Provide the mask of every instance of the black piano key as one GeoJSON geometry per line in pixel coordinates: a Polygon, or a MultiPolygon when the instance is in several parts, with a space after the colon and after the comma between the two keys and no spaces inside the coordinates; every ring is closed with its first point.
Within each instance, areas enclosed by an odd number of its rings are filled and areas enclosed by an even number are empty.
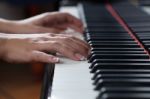
{"type": "Polygon", "coordinates": [[[123,29],[110,29],[112,30],[104,29],[88,29],[88,32],[92,33],[93,32],[127,32],[123,29]]]}
{"type": "Polygon", "coordinates": [[[134,33],[138,35],[136,36],[145,36],[150,35],[150,32],[138,32],[134,33]]]}
{"type": "MultiPolygon", "coordinates": [[[[104,22],[106,23],[102,22],[104,23],[94,22],[88,22],[88,19],[87,22],[88,24],[86,25],[91,26],[122,26],[118,23],[114,23],[104,22]]],[[[150,24],[146,24],[146,26],[149,26],[150,24]]],[[[137,25],[140,26],[142,25],[137,25]]]]}
{"type": "Polygon", "coordinates": [[[145,54],[145,52],[143,51],[92,51],[91,54],[145,54]]]}
{"type": "Polygon", "coordinates": [[[149,53],[150,52],[150,48],[148,48],[149,53]]]}
{"type": "Polygon", "coordinates": [[[150,74],[99,74],[94,80],[93,84],[95,85],[99,83],[98,82],[99,80],[108,79],[121,79],[119,78],[130,80],[128,79],[133,79],[131,80],[136,79],[150,79],[150,74]]]}
{"type": "Polygon", "coordinates": [[[110,29],[117,28],[122,28],[122,26],[120,24],[116,25],[105,25],[99,24],[101,25],[97,24],[87,24],[87,29],[88,27],[92,27],[95,28],[93,27],[99,28],[97,27],[104,28],[112,28],[110,29]]]}
{"type": "Polygon", "coordinates": [[[124,47],[122,48],[126,47],[127,48],[138,48],[140,46],[137,44],[102,44],[98,43],[100,44],[90,44],[90,46],[94,48],[98,48],[101,47],[99,48],[104,47],[105,48],[106,47],[110,47],[117,48],[121,47],[120,48],[124,47]]]}
{"type": "MultiPolygon", "coordinates": [[[[134,40],[128,36],[118,37],[120,36],[88,36],[87,40],[88,39],[100,39],[98,40],[105,39],[123,39],[134,40]]],[[[143,39],[144,39],[144,38],[143,37],[143,39]]]]}
{"type": "Polygon", "coordinates": [[[150,27],[132,27],[132,28],[136,33],[136,31],[141,32],[150,31],[150,27]]]}
{"type": "Polygon", "coordinates": [[[132,27],[145,26],[150,26],[150,22],[135,22],[133,23],[128,23],[129,26],[132,27]]]}
{"type": "MultiPolygon", "coordinates": [[[[102,34],[107,33],[105,34],[110,33],[108,34],[112,33],[116,33],[117,34],[118,32],[118,34],[123,33],[128,33],[125,31],[118,31],[120,30],[116,31],[110,31],[112,30],[104,31],[99,31],[98,29],[96,30],[88,30],[87,28],[87,33],[93,33],[91,34],[98,33],[104,33],[102,34]]],[[[114,35],[115,35],[115,34],[114,34],[114,35]]]]}
{"type": "Polygon", "coordinates": [[[150,63],[150,59],[94,59],[94,60],[91,64],[89,68],[93,68],[95,64],[100,63],[150,63]]]}
{"type": "Polygon", "coordinates": [[[125,86],[129,87],[127,86],[134,87],[141,87],[139,86],[146,87],[150,87],[150,79],[127,79],[122,78],[118,79],[107,79],[99,80],[97,86],[96,84],[95,90],[99,90],[104,86],[118,86],[116,87],[124,86],[125,88],[125,86]]]}
{"type": "Polygon", "coordinates": [[[92,44],[102,44],[100,43],[105,44],[138,44],[134,41],[121,41],[123,40],[119,41],[112,41],[114,40],[110,41],[104,41],[98,40],[100,41],[90,41],[87,43],[92,44]]]}
{"type": "Polygon", "coordinates": [[[102,93],[113,92],[120,92],[118,91],[123,92],[140,92],[140,93],[144,92],[149,93],[150,91],[150,86],[148,87],[123,87],[125,86],[119,87],[114,86],[116,87],[113,86],[109,87],[103,86],[105,87],[102,87],[100,91],[101,91],[100,94],[102,93]]]}
{"type": "MultiPolygon", "coordinates": [[[[146,54],[146,52],[142,51],[118,51],[120,50],[116,51],[112,51],[110,50],[108,51],[91,51],[91,53],[88,57],[88,59],[93,59],[91,58],[95,55],[104,54],[111,54],[113,56],[117,54],[127,55],[128,54],[146,54]]],[[[103,47],[105,47],[104,45],[103,47]]],[[[121,46],[120,48],[122,48],[121,46]]],[[[93,61],[92,63],[94,63],[93,61]]],[[[114,47],[115,49],[115,46],[114,47]]],[[[96,58],[96,60],[97,60],[97,59],[96,58]]]]}
{"type": "Polygon", "coordinates": [[[89,62],[95,61],[93,60],[95,59],[149,59],[149,56],[145,54],[114,54],[116,55],[112,54],[95,54],[97,55],[92,55],[90,59],[89,58],[89,62]]]}
{"type": "Polygon", "coordinates": [[[95,16],[97,17],[92,16],[90,17],[86,17],[87,21],[87,23],[95,22],[100,23],[113,23],[117,21],[113,19],[103,18],[101,20],[100,16],[95,16]],[[93,18],[93,19],[92,20],[92,18],[93,18]],[[94,20],[94,18],[95,18],[95,19],[94,20]],[[98,20],[98,18],[99,18],[99,19],[98,20]]]}
{"type": "Polygon", "coordinates": [[[102,32],[87,32],[86,35],[88,37],[116,37],[120,38],[118,37],[123,38],[123,37],[126,38],[131,38],[129,34],[125,33],[119,33],[115,32],[117,33],[110,32],[110,33],[106,31],[104,33],[102,32]]]}
{"type": "Polygon", "coordinates": [[[119,93],[109,93],[103,94],[103,95],[96,98],[97,99],[150,99],[150,97],[149,93],[135,93],[137,92],[133,93],[126,93],[128,92],[124,93],[126,92],[122,93],[118,92],[119,93]]]}
{"type": "Polygon", "coordinates": [[[149,39],[150,37],[150,35],[148,36],[149,35],[143,36],[138,35],[139,38],[140,36],[140,39],[149,39]]]}
{"type": "Polygon", "coordinates": [[[130,18],[126,18],[126,22],[128,23],[129,21],[129,23],[140,22],[150,22],[150,19],[148,17],[142,18],[144,17],[128,17],[130,18]]]}
{"type": "MultiPolygon", "coordinates": [[[[100,92],[98,96],[98,99],[100,98],[100,99],[104,96],[101,96],[107,93],[109,94],[110,93],[130,93],[128,92],[132,93],[132,94],[136,92],[137,94],[140,93],[149,93],[150,91],[150,87],[122,87],[124,86],[120,87],[115,87],[111,86],[113,87],[102,87],[100,91],[98,92],[100,92]]],[[[124,96],[124,98],[125,98],[125,97],[124,96]]],[[[122,99],[122,98],[121,97],[121,99],[122,99]]],[[[128,97],[128,99],[129,99],[129,98],[128,97]]],[[[137,98],[136,97],[136,99],[137,99],[137,98]]]]}
{"type": "Polygon", "coordinates": [[[144,51],[144,49],[142,48],[113,48],[107,47],[109,48],[91,48],[91,51],[144,51]]]}
{"type": "Polygon", "coordinates": [[[144,69],[136,70],[138,69],[99,69],[101,70],[97,70],[94,74],[92,78],[92,80],[96,79],[99,74],[125,74],[123,75],[130,74],[150,74],[150,70],[144,69]]]}
{"type": "Polygon", "coordinates": [[[100,74],[150,74],[150,70],[144,69],[139,69],[141,70],[135,69],[99,69],[101,70],[97,70],[93,76],[92,78],[93,80],[100,74]]]}
{"type": "Polygon", "coordinates": [[[133,41],[133,39],[131,38],[87,38],[87,41],[99,41],[100,40],[107,41],[111,40],[118,41],[122,40],[127,41],[133,41]]]}
{"type": "Polygon", "coordinates": [[[150,48],[150,43],[144,43],[145,47],[146,47],[150,48]]]}
{"type": "MultiPolygon", "coordinates": [[[[96,27],[88,26],[87,28],[90,30],[96,30],[94,29],[98,30],[102,30],[100,31],[104,30],[108,31],[109,30],[116,31],[120,30],[121,31],[126,31],[122,28],[118,27],[96,27]]],[[[145,29],[150,30],[148,28],[145,29]]]]}
{"type": "Polygon", "coordinates": [[[130,38],[130,36],[129,35],[117,34],[112,33],[114,34],[100,34],[102,33],[96,34],[89,34],[87,33],[86,37],[90,38],[91,37],[92,38],[97,37],[101,38],[102,36],[102,38],[106,37],[111,38],[112,37],[113,38],[117,36],[119,38],[120,37],[121,38],[125,37],[123,38],[130,38]]]}
{"type": "Polygon", "coordinates": [[[91,72],[91,73],[95,73],[97,70],[104,69],[150,69],[150,63],[97,63],[92,67],[91,72]]]}

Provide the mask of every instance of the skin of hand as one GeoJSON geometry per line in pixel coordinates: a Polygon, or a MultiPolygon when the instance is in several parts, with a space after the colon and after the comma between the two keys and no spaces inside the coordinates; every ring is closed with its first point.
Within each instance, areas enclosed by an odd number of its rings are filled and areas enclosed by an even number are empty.
{"type": "Polygon", "coordinates": [[[17,34],[22,33],[58,33],[62,32],[68,28],[70,28],[78,32],[82,33],[83,31],[83,25],[81,21],[73,16],[67,13],[57,12],[55,12],[49,13],[48,12],[46,13],[29,18],[24,20],[16,21],[10,21],[2,19],[0,19],[0,23],[3,23],[2,25],[0,24],[0,32],[7,33],[5,32],[10,33],[19,33],[17,34]]]}
{"type": "Polygon", "coordinates": [[[0,36],[0,58],[3,60],[10,62],[20,63],[35,62],[54,63],[56,63],[60,61],[59,58],[50,54],[48,54],[45,52],[58,53],[62,54],[62,55],[74,60],[80,61],[83,57],[87,57],[89,50],[89,45],[83,41],[74,37],[70,35],[58,34],[47,33],[39,34],[7,34],[1,33],[0,36]]]}

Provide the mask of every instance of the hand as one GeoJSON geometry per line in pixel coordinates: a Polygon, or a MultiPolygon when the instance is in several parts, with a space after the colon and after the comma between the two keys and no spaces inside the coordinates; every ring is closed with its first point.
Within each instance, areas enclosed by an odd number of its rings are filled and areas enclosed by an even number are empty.
{"type": "Polygon", "coordinates": [[[0,57],[4,60],[10,62],[33,62],[31,61],[37,62],[54,63],[59,62],[59,58],[55,56],[48,54],[45,52],[55,53],[59,53],[71,59],[79,61],[80,60],[84,57],[87,57],[89,50],[89,46],[85,42],[74,37],[69,35],[55,34],[46,33],[44,34],[1,34],[1,38],[0,41],[4,41],[2,42],[0,42],[1,46],[0,51],[0,57]]]}
{"type": "Polygon", "coordinates": [[[31,18],[19,21],[14,21],[14,24],[16,24],[16,29],[14,29],[13,33],[45,33],[43,32],[48,33],[59,33],[67,29],[68,28],[70,28],[78,32],[82,33],[83,31],[83,25],[81,21],[73,16],[67,13],[54,12],[52,13],[45,13],[31,18]]]}

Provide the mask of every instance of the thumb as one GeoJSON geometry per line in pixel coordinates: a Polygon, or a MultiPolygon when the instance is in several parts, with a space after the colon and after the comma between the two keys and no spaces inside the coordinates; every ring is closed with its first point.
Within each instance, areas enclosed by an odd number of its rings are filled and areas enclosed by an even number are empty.
{"type": "Polygon", "coordinates": [[[59,62],[59,58],[49,54],[47,54],[43,52],[37,51],[33,51],[31,54],[31,60],[38,62],[51,63],[58,63],[59,62]]]}

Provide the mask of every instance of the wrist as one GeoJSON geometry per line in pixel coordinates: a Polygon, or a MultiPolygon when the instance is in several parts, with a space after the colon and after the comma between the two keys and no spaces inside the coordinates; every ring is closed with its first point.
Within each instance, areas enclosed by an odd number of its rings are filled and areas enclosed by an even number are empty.
{"type": "Polygon", "coordinates": [[[17,25],[17,22],[3,19],[0,19],[0,32],[3,33],[15,33],[15,32],[17,28],[16,29],[17,25]]]}

